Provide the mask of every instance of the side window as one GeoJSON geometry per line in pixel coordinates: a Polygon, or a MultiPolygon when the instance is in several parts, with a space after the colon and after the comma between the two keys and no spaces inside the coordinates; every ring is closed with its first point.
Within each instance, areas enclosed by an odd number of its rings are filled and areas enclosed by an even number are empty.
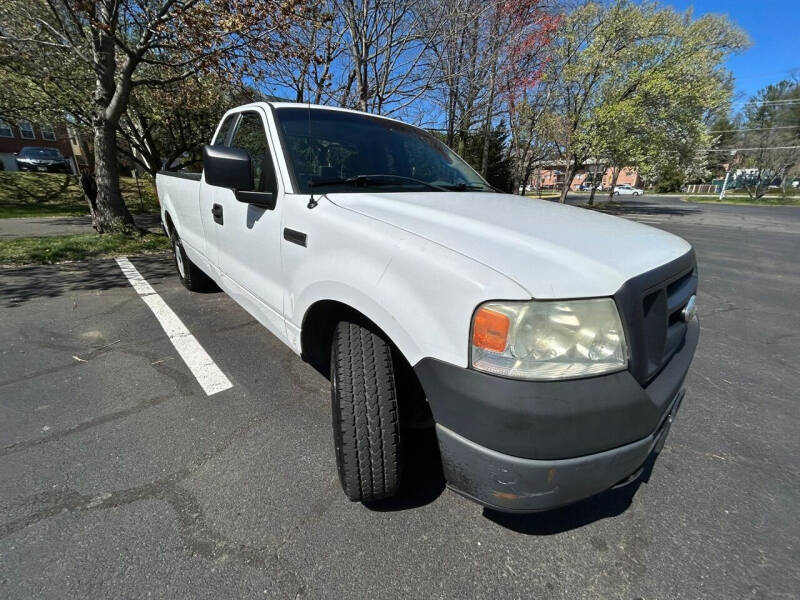
{"type": "Polygon", "coordinates": [[[31,121],[23,120],[18,123],[21,138],[26,139],[35,139],[35,133],[31,121]]]}
{"type": "Polygon", "coordinates": [[[242,115],[230,146],[243,148],[249,152],[252,162],[252,170],[254,181],[253,190],[257,192],[276,192],[276,182],[274,169],[262,120],[258,113],[245,111],[242,115]]]}
{"type": "Polygon", "coordinates": [[[235,122],[238,115],[236,114],[232,114],[225,119],[220,128],[216,136],[212,145],[217,146],[221,146],[225,145],[229,133],[235,122]]]}
{"type": "Polygon", "coordinates": [[[0,118],[0,137],[14,138],[14,134],[10,124],[6,121],[0,118]]]}
{"type": "Polygon", "coordinates": [[[56,137],[54,129],[52,125],[41,125],[40,129],[42,138],[44,140],[52,141],[56,141],[56,137]]]}

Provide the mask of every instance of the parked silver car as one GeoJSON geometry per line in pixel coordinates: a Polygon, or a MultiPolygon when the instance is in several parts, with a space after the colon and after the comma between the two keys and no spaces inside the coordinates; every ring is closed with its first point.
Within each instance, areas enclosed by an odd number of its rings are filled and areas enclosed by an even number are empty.
{"type": "Polygon", "coordinates": [[[613,195],[629,195],[636,196],[643,195],[644,189],[636,188],[628,184],[621,184],[614,187],[613,195]]]}

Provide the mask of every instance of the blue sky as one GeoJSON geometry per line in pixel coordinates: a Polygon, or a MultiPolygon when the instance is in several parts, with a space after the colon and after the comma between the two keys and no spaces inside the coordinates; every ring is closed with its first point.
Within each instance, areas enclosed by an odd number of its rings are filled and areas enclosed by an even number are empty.
{"type": "Polygon", "coordinates": [[[731,20],[747,32],[752,42],[750,49],[729,59],[728,64],[736,79],[735,104],[739,104],[759,89],[789,76],[793,68],[800,77],[800,31],[798,27],[800,16],[800,1],[793,0],[662,0],[664,4],[672,6],[682,11],[693,6],[697,16],[707,13],[727,14],[731,20]]]}

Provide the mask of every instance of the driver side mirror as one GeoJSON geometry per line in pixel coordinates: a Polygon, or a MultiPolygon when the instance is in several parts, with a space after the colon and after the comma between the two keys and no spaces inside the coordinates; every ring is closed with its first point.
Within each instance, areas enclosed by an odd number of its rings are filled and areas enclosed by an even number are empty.
{"type": "Polygon", "coordinates": [[[204,145],[203,150],[203,164],[206,183],[213,186],[228,188],[238,191],[252,191],[254,183],[252,172],[252,161],[248,152],[242,148],[204,145]]]}

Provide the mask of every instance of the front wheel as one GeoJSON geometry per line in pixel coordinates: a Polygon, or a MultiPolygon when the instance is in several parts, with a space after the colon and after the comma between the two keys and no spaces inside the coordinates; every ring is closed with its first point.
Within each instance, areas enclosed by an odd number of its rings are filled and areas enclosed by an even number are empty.
{"type": "Polygon", "coordinates": [[[351,501],[373,502],[394,496],[399,489],[402,467],[400,428],[394,366],[390,344],[374,331],[353,322],[340,322],[335,329],[331,353],[331,381],[332,421],[338,474],[344,492],[351,501]]]}

